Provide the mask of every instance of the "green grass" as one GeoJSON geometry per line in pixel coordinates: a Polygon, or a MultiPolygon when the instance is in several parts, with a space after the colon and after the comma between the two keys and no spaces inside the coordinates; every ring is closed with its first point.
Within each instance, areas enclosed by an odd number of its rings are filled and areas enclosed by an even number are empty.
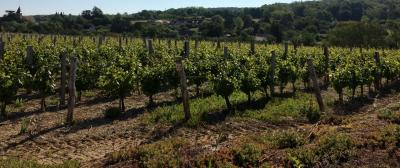
{"type": "MultiPolygon", "coordinates": [[[[260,120],[268,122],[280,122],[288,120],[305,120],[305,117],[308,110],[317,108],[313,94],[301,93],[297,93],[291,97],[277,97],[273,98],[267,102],[263,100],[263,96],[262,92],[254,94],[253,99],[255,100],[254,104],[247,105],[247,99],[246,95],[240,92],[236,92],[230,96],[231,103],[235,106],[237,106],[235,113],[230,115],[231,117],[238,118],[248,118],[260,120]]],[[[214,122],[224,115],[226,108],[225,100],[221,97],[213,94],[212,96],[205,98],[194,99],[190,101],[190,110],[192,117],[189,121],[185,123],[186,126],[193,127],[203,124],[214,122]]],[[[151,123],[161,123],[174,124],[178,123],[184,119],[183,108],[181,104],[159,107],[150,112],[146,120],[151,123]]]]}
{"type": "Polygon", "coordinates": [[[400,113],[392,110],[392,109],[388,107],[388,108],[381,109],[378,114],[378,118],[382,120],[384,120],[396,123],[400,123],[400,113]]]}
{"type": "Polygon", "coordinates": [[[80,163],[78,161],[74,160],[65,161],[64,163],[56,165],[43,165],[33,161],[16,159],[14,158],[10,158],[12,159],[0,159],[0,168],[78,168],[80,167],[80,163]]]}
{"type": "Polygon", "coordinates": [[[46,101],[47,105],[52,106],[57,106],[59,103],[59,98],[55,96],[51,96],[49,97],[48,97],[46,101]]]}
{"type": "Polygon", "coordinates": [[[24,106],[25,102],[22,98],[19,98],[15,100],[15,105],[14,103],[15,108],[22,108],[24,106]]]}
{"type": "Polygon", "coordinates": [[[82,97],[95,97],[97,94],[97,92],[92,90],[87,90],[89,91],[83,91],[82,93],[82,97]]]}
{"type": "Polygon", "coordinates": [[[255,110],[251,109],[236,113],[235,116],[238,117],[251,118],[263,121],[271,122],[275,123],[284,121],[289,120],[304,119],[307,112],[310,106],[315,110],[315,103],[309,103],[315,101],[313,95],[309,94],[301,93],[297,93],[294,97],[286,98],[274,98],[266,104],[265,108],[259,110],[255,110]]]}
{"type": "Polygon", "coordinates": [[[334,165],[339,166],[355,158],[355,146],[352,138],[348,135],[336,133],[336,134],[327,135],[321,138],[314,146],[310,147],[301,147],[288,151],[289,162],[292,166],[297,167],[329,167],[330,165],[334,165]]]}
{"type": "MultiPolygon", "coordinates": [[[[186,124],[186,126],[196,126],[206,121],[207,119],[206,115],[211,113],[220,111],[226,108],[225,102],[222,97],[217,96],[213,95],[207,98],[203,98],[195,99],[190,101],[190,110],[192,117],[186,124]]],[[[174,124],[178,123],[184,119],[183,108],[182,104],[177,104],[169,106],[159,107],[152,111],[150,115],[147,119],[149,122],[156,123],[160,122],[163,123],[167,123],[174,124]]],[[[245,95],[240,93],[234,93],[230,99],[234,105],[240,102],[244,102],[246,99],[245,95]]]]}

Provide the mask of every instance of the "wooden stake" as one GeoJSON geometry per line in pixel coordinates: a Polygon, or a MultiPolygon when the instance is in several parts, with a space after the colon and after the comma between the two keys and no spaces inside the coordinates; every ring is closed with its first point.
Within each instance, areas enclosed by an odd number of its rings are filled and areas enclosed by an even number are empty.
{"type": "Polygon", "coordinates": [[[99,37],[98,45],[97,48],[100,49],[103,43],[103,38],[101,37],[99,37]]]}
{"type": "Polygon", "coordinates": [[[254,40],[251,41],[250,54],[253,55],[255,54],[255,44],[254,40]]]}
{"type": "Polygon", "coordinates": [[[229,50],[228,47],[225,46],[224,49],[224,59],[228,59],[229,54],[229,50]]]}
{"type": "Polygon", "coordinates": [[[119,37],[119,50],[122,51],[122,39],[123,38],[119,37]]]}
{"type": "Polygon", "coordinates": [[[27,46],[26,52],[27,54],[26,59],[26,63],[31,69],[33,65],[33,47],[31,46],[27,46]]]}
{"type": "Polygon", "coordinates": [[[284,59],[287,59],[288,53],[288,42],[285,42],[284,45],[284,59]]]}
{"type": "Polygon", "coordinates": [[[167,41],[168,48],[171,49],[172,45],[172,43],[170,39],[167,41]]]}
{"type": "Polygon", "coordinates": [[[378,68],[375,78],[374,87],[375,85],[375,90],[378,91],[381,89],[381,68],[380,57],[379,52],[375,52],[374,58],[375,60],[376,65],[378,68]]]}
{"type": "Polygon", "coordinates": [[[72,38],[73,42],[73,46],[75,49],[77,45],[76,38],[75,37],[72,38]]]}
{"type": "Polygon", "coordinates": [[[72,124],[73,120],[73,115],[76,99],[76,88],[75,84],[76,80],[77,58],[72,56],[70,68],[70,74],[69,72],[70,77],[69,82],[69,93],[68,106],[68,110],[66,122],[68,124],[72,124]]]}
{"type": "Polygon", "coordinates": [[[148,50],[148,46],[147,39],[146,38],[142,38],[143,46],[146,50],[148,50]]]}
{"type": "Polygon", "coordinates": [[[325,63],[325,70],[326,74],[325,79],[325,85],[329,86],[328,85],[330,81],[329,74],[329,65],[330,61],[329,54],[329,50],[327,46],[325,46],[323,50],[324,51],[325,63]]]}
{"type": "Polygon", "coordinates": [[[66,70],[67,72],[66,65],[66,57],[65,53],[62,53],[60,57],[61,71],[61,75],[60,92],[60,99],[59,108],[61,109],[65,107],[65,94],[66,78],[66,70]]]}
{"type": "Polygon", "coordinates": [[[149,55],[154,55],[155,51],[154,50],[153,44],[153,40],[149,39],[148,42],[148,49],[149,55]]]}
{"type": "Polygon", "coordinates": [[[3,41],[1,39],[0,41],[0,61],[3,59],[5,51],[4,50],[5,47],[3,46],[5,45],[3,41]]]}
{"type": "Polygon", "coordinates": [[[198,50],[200,46],[200,44],[198,40],[195,40],[195,49],[198,50]]]}
{"type": "Polygon", "coordinates": [[[217,49],[220,49],[221,47],[221,45],[220,40],[217,40],[217,49]]]}
{"type": "Polygon", "coordinates": [[[176,68],[178,73],[180,77],[181,89],[183,106],[184,108],[185,121],[187,121],[191,118],[189,100],[189,96],[187,88],[187,81],[185,72],[184,67],[182,63],[182,57],[177,57],[176,60],[176,68]]]}
{"type": "Polygon", "coordinates": [[[189,41],[185,41],[184,45],[184,49],[183,58],[185,59],[189,58],[190,49],[190,45],[189,41]]]}
{"type": "Polygon", "coordinates": [[[318,83],[317,76],[313,63],[312,59],[308,59],[307,61],[310,75],[311,79],[312,79],[314,91],[319,107],[319,108],[321,112],[325,112],[325,105],[324,105],[320,90],[319,84],[318,83]]]}
{"type": "Polygon", "coordinates": [[[53,45],[55,46],[57,42],[57,37],[55,36],[53,36],[53,45]]]}
{"type": "Polygon", "coordinates": [[[275,92],[274,93],[275,89],[275,83],[274,78],[275,74],[276,60],[276,55],[275,51],[272,51],[271,54],[271,59],[270,63],[271,67],[270,74],[268,75],[270,75],[269,79],[271,80],[270,90],[271,96],[274,96],[275,92]]]}

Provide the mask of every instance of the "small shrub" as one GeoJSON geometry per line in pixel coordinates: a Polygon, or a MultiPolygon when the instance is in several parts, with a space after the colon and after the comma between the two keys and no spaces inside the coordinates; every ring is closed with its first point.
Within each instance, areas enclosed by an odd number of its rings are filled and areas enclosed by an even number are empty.
{"type": "Polygon", "coordinates": [[[21,126],[19,134],[24,134],[28,132],[28,130],[30,123],[30,119],[28,118],[24,118],[21,122],[21,126]]]}
{"type": "Polygon", "coordinates": [[[391,145],[395,145],[396,147],[400,148],[400,126],[391,124],[391,125],[386,126],[383,128],[381,130],[377,138],[377,140],[380,146],[383,147],[387,147],[391,145]]]}
{"type": "Polygon", "coordinates": [[[322,124],[338,125],[344,124],[343,123],[344,117],[342,116],[330,114],[330,115],[325,116],[322,122],[324,123],[322,124]]]}
{"type": "Polygon", "coordinates": [[[226,157],[226,153],[224,153],[228,151],[224,150],[223,151],[222,153],[221,151],[210,154],[204,154],[196,157],[196,160],[193,166],[190,167],[200,167],[204,168],[204,167],[208,168],[212,168],[216,167],[221,168],[229,168],[236,167],[231,161],[231,160],[226,157]]]}
{"type": "MultiPolygon", "coordinates": [[[[295,149],[291,151],[290,152],[288,159],[289,160],[289,164],[293,166],[292,167],[301,168],[312,167],[316,167],[317,164],[319,159],[318,157],[312,149],[301,147],[302,148],[295,149]]],[[[292,166],[288,166],[290,167],[292,166]]]]}
{"type": "Polygon", "coordinates": [[[256,167],[260,166],[260,162],[259,159],[260,159],[262,155],[262,151],[256,146],[251,144],[247,144],[242,146],[240,147],[242,148],[236,149],[233,152],[233,153],[235,165],[242,167],[256,167]]]}
{"type": "Polygon", "coordinates": [[[104,117],[108,119],[115,119],[119,117],[122,113],[120,109],[116,107],[111,107],[113,108],[109,108],[104,111],[104,117]]]}
{"type": "Polygon", "coordinates": [[[348,136],[343,134],[334,134],[336,135],[332,135],[324,137],[318,144],[318,146],[315,152],[320,158],[322,163],[333,164],[338,165],[345,162],[349,161],[353,156],[354,155],[353,148],[354,147],[352,139],[348,136]]]}
{"type": "Polygon", "coordinates": [[[313,124],[318,122],[318,120],[319,122],[321,118],[321,114],[320,112],[312,101],[310,101],[310,104],[305,106],[302,108],[302,112],[301,113],[306,115],[306,119],[307,118],[309,122],[313,124]]]}
{"type": "Polygon", "coordinates": [[[135,148],[131,148],[131,147],[126,150],[116,151],[111,153],[106,156],[108,165],[109,164],[114,164],[119,162],[128,160],[133,157],[134,151],[135,153],[135,148]]]}
{"type": "Polygon", "coordinates": [[[313,110],[309,110],[306,114],[306,116],[309,122],[313,124],[318,122],[319,121],[321,117],[321,113],[318,111],[313,110]]]}
{"type": "Polygon", "coordinates": [[[385,120],[396,123],[400,123],[400,114],[396,112],[395,112],[388,108],[383,108],[385,109],[380,110],[378,114],[378,118],[384,120],[385,120]]]}
{"type": "Polygon", "coordinates": [[[300,148],[289,151],[289,155],[288,159],[290,164],[294,167],[326,167],[332,165],[340,165],[351,160],[354,155],[354,147],[352,139],[348,136],[343,134],[334,134],[336,135],[331,135],[324,137],[317,143],[315,147],[311,148],[300,148]]]}
{"type": "Polygon", "coordinates": [[[290,148],[294,148],[302,145],[305,143],[305,139],[303,135],[297,132],[292,130],[287,130],[289,131],[281,131],[275,132],[272,136],[271,140],[274,146],[280,149],[290,148]]]}
{"type": "Polygon", "coordinates": [[[21,98],[17,98],[19,99],[16,99],[15,103],[15,107],[18,108],[20,108],[24,106],[24,100],[21,98]]]}

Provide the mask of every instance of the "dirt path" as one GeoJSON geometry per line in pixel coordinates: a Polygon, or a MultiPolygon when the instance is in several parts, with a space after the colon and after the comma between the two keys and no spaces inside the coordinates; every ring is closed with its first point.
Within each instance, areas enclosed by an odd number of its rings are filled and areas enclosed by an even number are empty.
{"type": "MultiPolygon", "coordinates": [[[[288,123],[277,125],[254,120],[229,119],[214,125],[206,125],[195,129],[180,127],[173,129],[169,126],[157,124],[145,124],[142,119],[146,114],[145,103],[147,98],[143,96],[131,96],[126,101],[127,109],[135,109],[128,112],[122,119],[114,121],[104,120],[102,116],[102,111],[108,107],[118,105],[118,101],[97,101],[100,103],[90,103],[96,100],[85,100],[83,104],[78,107],[75,114],[76,123],[71,127],[63,127],[62,124],[66,111],[38,113],[34,111],[39,102],[35,100],[27,102],[26,117],[30,118],[33,122],[30,128],[31,134],[18,135],[22,124],[22,117],[0,122],[0,157],[15,157],[36,160],[41,163],[48,164],[60,163],[67,159],[76,159],[82,162],[84,167],[89,167],[100,164],[106,154],[126,148],[146,143],[151,143],[167,137],[182,137],[203,146],[207,150],[212,151],[217,150],[221,147],[228,146],[236,139],[250,135],[264,134],[277,129],[293,128],[311,130],[312,125],[300,123],[288,123]]],[[[333,131],[348,133],[361,142],[369,143],[370,134],[377,131],[388,123],[377,118],[377,110],[400,101],[400,94],[394,94],[377,100],[372,104],[364,106],[355,113],[345,116],[341,125],[321,124],[315,130],[318,135],[333,131]]],[[[354,162],[358,165],[369,163],[377,159],[385,160],[389,156],[383,151],[369,151],[365,148],[365,156],[354,162]],[[368,155],[369,152],[379,152],[373,155],[368,155]]]]}

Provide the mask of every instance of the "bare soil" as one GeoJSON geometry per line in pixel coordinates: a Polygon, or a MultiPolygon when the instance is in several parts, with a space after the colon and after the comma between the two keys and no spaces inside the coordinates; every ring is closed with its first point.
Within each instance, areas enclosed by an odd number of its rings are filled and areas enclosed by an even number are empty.
{"type": "MultiPolygon", "coordinates": [[[[186,139],[195,146],[203,149],[203,152],[211,152],[229,148],[236,140],[247,136],[268,133],[274,130],[292,128],[304,130],[317,135],[322,135],[331,132],[341,132],[349,134],[358,141],[357,158],[349,163],[346,167],[399,167],[395,152],[390,149],[383,149],[372,145],[373,135],[390,123],[376,118],[379,110],[391,104],[400,102],[400,94],[394,93],[375,100],[353,111],[348,111],[346,115],[337,116],[343,120],[339,125],[328,121],[317,124],[312,124],[291,122],[276,124],[254,120],[228,118],[224,121],[213,124],[201,126],[197,128],[189,128],[169,125],[145,123],[142,118],[150,112],[146,106],[148,98],[143,95],[134,94],[126,99],[126,106],[128,110],[123,116],[116,120],[108,120],[103,118],[103,111],[109,107],[118,106],[118,100],[106,99],[101,93],[91,98],[83,97],[82,101],[78,103],[74,116],[75,122],[72,126],[65,126],[64,122],[66,114],[66,109],[60,110],[50,106],[46,112],[39,112],[40,100],[31,95],[32,99],[26,102],[23,109],[19,108],[9,108],[13,111],[9,119],[0,122],[0,157],[4,158],[13,157],[37,161],[43,164],[50,164],[61,163],[68,159],[75,159],[80,161],[84,167],[103,167],[107,154],[113,152],[140,145],[155,142],[168,137],[180,137],[186,139]],[[26,119],[30,119],[28,133],[20,134],[21,126],[26,119]]],[[[279,151],[271,151],[270,156],[265,156],[267,161],[278,167],[283,166],[283,154],[279,151]]],[[[175,97],[165,93],[156,96],[155,101],[160,104],[164,102],[173,101],[175,97]]],[[[132,164],[126,161],[110,167],[128,167],[132,164]]],[[[54,96],[47,99],[57,99],[54,96]]]]}

